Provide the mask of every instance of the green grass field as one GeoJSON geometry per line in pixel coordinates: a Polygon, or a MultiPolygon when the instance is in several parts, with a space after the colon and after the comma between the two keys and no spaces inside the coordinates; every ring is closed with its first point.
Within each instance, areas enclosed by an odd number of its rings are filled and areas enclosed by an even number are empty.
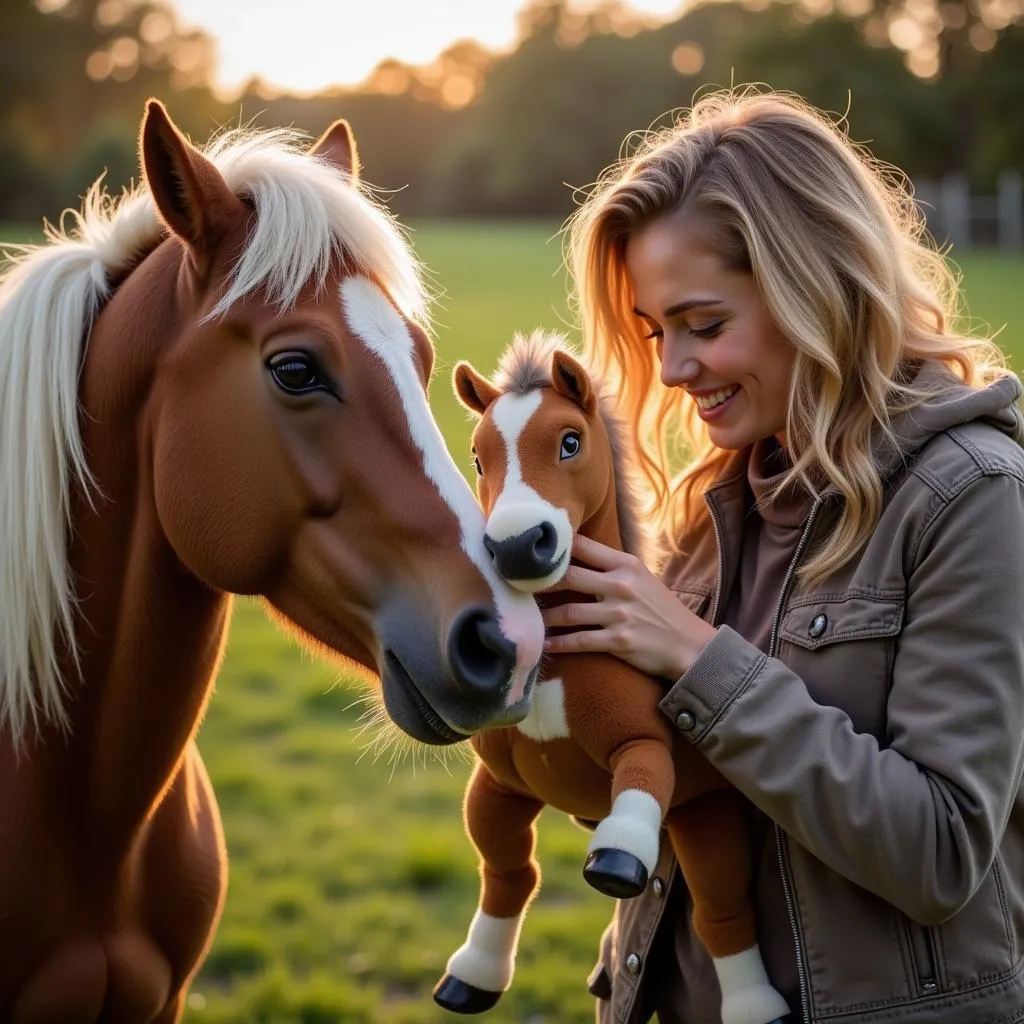
{"type": "MultiPolygon", "coordinates": [[[[429,993],[451,951],[460,943],[476,904],[476,862],[460,826],[460,801],[469,763],[454,755],[444,764],[410,757],[395,766],[366,749],[370,737],[358,733],[361,690],[333,669],[306,656],[248,600],[237,602],[229,649],[199,741],[221,803],[231,860],[231,877],[226,909],[212,952],[189,997],[188,1024],[424,1024],[457,1019],[435,1008],[429,993]]],[[[435,312],[439,351],[431,401],[459,466],[468,471],[469,421],[451,396],[450,371],[457,358],[468,358],[488,373],[514,330],[564,326],[567,316],[557,225],[417,224],[414,245],[445,295],[435,312]]],[[[546,883],[526,922],[515,985],[486,1020],[494,1024],[581,1024],[593,1018],[584,983],[611,905],[580,877],[587,836],[550,810],[540,820],[540,852],[546,883]]],[[[1024,366],[1024,259],[973,254],[961,260],[972,317],[995,328],[1007,325],[1000,338],[1015,367],[1024,366]]]]}

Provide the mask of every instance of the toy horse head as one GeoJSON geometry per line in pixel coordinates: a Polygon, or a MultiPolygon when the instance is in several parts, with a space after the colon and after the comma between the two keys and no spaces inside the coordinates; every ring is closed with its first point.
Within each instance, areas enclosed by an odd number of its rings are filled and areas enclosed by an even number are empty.
{"type": "Polygon", "coordinates": [[[587,369],[570,352],[563,336],[538,331],[527,337],[518,335],[502,358],[495,381],[487,380],[465,361],[454,370],[454,385],[461,403],[481,417],[473,436],[473,453],[478,476],[478,496],[487,517],[485,545],[499,574],[518,589],[534,593],[559,582],[569,566],[574,534],[580,533],[638,554],[647,542],[639,521],[623,430],[587,369]]]}

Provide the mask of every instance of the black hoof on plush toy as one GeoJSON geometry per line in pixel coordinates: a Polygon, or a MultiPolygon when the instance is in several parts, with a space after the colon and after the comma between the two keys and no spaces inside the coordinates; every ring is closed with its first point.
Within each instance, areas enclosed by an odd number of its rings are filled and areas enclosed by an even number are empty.
{"type": "Polygon", "coordinates": [[[596,849],[588,856],[583,871],[584,878],[593,887],[604,894],[615,898],[624,899],[636,897],[644,891],[648,878],[647,869],[638,858],[624,851],[615,849],[596,849]]]}
{"type": "Polygon", "coordinates": [[[493,1008],[499,1000],[502,993],[484,990],[461,981],[447,973],[434,988],[433,995],[435,1002],[443,1008],[452,1012],[464,1014],[478,1014],[493,1008]]]}

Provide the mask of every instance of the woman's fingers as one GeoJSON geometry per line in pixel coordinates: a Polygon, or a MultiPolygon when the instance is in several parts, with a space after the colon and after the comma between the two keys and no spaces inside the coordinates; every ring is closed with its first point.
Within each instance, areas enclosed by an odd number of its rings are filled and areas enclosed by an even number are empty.
{"type": "Polygon", "coordinates": [[[614,584],[604,572],[576,565],[570,565],[566,573],[558,583],[544,589],[544,593],[570,590],[595,596],[602,597],[612,592],[614,584]]]}
{"type": "Polygon", "coordinates": [[[608,571],[625,565],[632,556],[622,551],[610,547],[590,538],[577,535],[574,540],[573,549],[573,556],[595,569],[603,571],[608,571]]]}
{"type": "Polygon", "coordinates": [[[570,603],[544,609],[542,615],[546,627],[550,628],[569,627],[586,627],[598,625],[607,625],[610,617],[609,612],[601,602],[590,602],[588,603],[570,603]]]}
{"type": "Polygon", "coordinates": [[[547,635],[544,642],[544,649],[546,654],[563,654],[600,651],[607,652],[613,652],[613,642],[606,629],[589,629],[558,635],[547,635]]]}

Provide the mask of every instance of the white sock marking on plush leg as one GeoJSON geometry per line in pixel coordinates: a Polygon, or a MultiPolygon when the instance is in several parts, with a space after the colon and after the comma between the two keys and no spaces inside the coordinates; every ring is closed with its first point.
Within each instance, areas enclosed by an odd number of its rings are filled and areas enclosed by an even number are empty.
{"type": "Polygon", "coordinates": [[[599,823],[588,846],[588,853],[598,849],[617,849],[630,853],[643,863],[649,874],[653,873],[657,863],[659,852],[659,838],[662,819],[661,808],[653,796],[639,789],[624,790],[615,800],[610,814],[599,823]]]}
{"type": "Polygon", "coordinates": [[[495,918],[478,909],[469,928],[466,941],[450,958],[447,964],[447,972],[458,980],[488,992],[503,992],[509,987],[514,971],[516,953],[523,915],[511,918],[495,918]]]}
{"type": "Polygon", "coordinates": [[[758,947],[754,946],[746,951],[722,958],[712,958],[723,996],[722,1009],[722,1024],[766,1024],[789,1013],[789,1006],[769,981],[758,947]]]}

